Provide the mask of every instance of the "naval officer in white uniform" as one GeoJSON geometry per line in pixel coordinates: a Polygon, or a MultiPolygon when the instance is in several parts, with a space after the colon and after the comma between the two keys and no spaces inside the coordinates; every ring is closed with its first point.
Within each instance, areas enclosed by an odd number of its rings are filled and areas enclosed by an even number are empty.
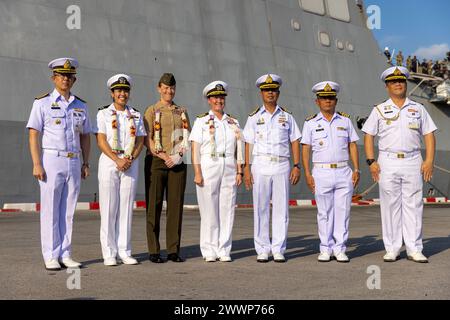
{"type": "Polygon", "coordinates": [[[97,126],[94,131],[97,137],[97,142],[102,153],[99,159],[98,175],[99,183],[99,196],[101,220],[100,237],[104,262],[106,266],[117,266],[117,255],[124,264],[133,265],[139,263],[131,255],[131,231],[133,207],[138,179],[139,155],[143,146],[145,131],[141,114],[134,108],[127,105],[133,80],[127,74],[118,74],[111,77],[107,82],[107,86],[110,90],[113,103],[99,109],[97,116],[97,126]]]}
{"type": "Polygon", "coordinates": [[[59,58],[50,62],[48,66],[53,72],[52,80],[55,87],[53,91],[37,98],[34,102],[28,123],[30,148],[33,165],[33,174],[39,181],[41,197],[40,223],[42,252],[47,270],[59,270],[61,267],[60,263],[69,268],[79,267],[82,265],[71,258],[71,245],[73,218],[80,189],[80,180],[87,177],[89,173],[90,134],[91,130],[87,107],[84,101],[72,94],[71,89],[76,80],[75,76],[78,65],[78,61],[72,58],[59,58]],[[42,133],[42,155],[39,143],[39,137],[42,133]],[[84,161],[81,166],[81,157],[84,161]]]}
{"type": "Polygon", "coordinates": [[[360,175],[358,157],[358,152],[356,142],[359,138],[348,115],[342,112],[336,112],[337,94],[340,90],[339,84],[331,81],[322,81],[313,86],[312,91],[317,95],[316,103],[321,112],[307,118],[303,126],[302,139],[302,161],[305,172],[305,178],[308,186],[314,194],[316,200],[318,213],[317,217],[320,242],[320,254],[318,258],[319,262],[328,262],[334,254],[338,262],[350,262],[345,252],[349,233],[349,224],[351,203],[354,187],[358,183],[360,175]],[[313,168],[311,173],[309,161],[312,149],[312,156],[313,168]],[[353,172],[348,163],[349,157],[353,165],[353,172]]]}
{"type": "Polygon", "coordinates": [[[235,118],[224,112],[228,85],[222,81],[213,81],[204,87],[203,94],[210,107],[210,111],[198,116],[193,126],[189,139],[192,143],[192,161],[194,168],[197,196],[201,218],[200,237],[200,246],[202,254],[206,262],[214,262],[218,259],[223,262],[231,262],[230,254],[232,243],[232,230],[234,218],[237,188],[241,185],[243,177],[243,141],[239,123],[235,118]]]}
{"type": "Polygon", "coordinates": [[[430,181],[432,177],[435,152],[435,141],[434,132],[437,128],[424,106],[409,99],[406,95],[409,73],[406,68],[400,66],[387,68],[381,75],[381,80],[385,83],[389,99],[382,103],[375,106],[361,130],[366,133],[364,141],[367,160],[373,180],[379,182],[381,216],[383,240],[386,251],[383,261],[392,262],[398,259],[403,240],[405,244],[408,259],[420,263],[425,263],[429,260],[423,255],[422,232],[423,197],[423,180],[430,181]],[[379,136],[378,146],[379,150],[378,161],[374,159],[374,136],[379,136]],[[420,152],[422,135],[426,149],[424,161],[420,152]]]}
{"type": "Polygon", "coordinates": [[[254,241],[258,262],[267,263],[271,252],[275,262],[285,262],[284,252],[286,248],[289,214],[289,194],[290,184],[296,185],[300,178],[300,143],[301,133],[291,112],[277,104],[283,79],[276,74],[264,74],[256,80],[256,87],[260,89],[263,106],[256,108],[249,116],[244,129],[245,149],[245,156],[244,179],[247,190],[253,187],[254,227],[254,241]],[[272,242],[269,237],[270,205],[272,199],[272,242]],[[292,148],[294,167],[290,166],[290,145],[292,148]]]}

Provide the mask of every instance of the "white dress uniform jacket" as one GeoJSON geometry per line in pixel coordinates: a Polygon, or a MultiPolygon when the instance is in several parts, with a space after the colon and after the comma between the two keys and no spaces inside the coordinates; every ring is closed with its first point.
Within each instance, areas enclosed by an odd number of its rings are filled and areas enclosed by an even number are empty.
{"type": "Polygon", "coordinates": [[[408,254],[422,251],[422,229],[423,197],[422,193],[423,183],[421,172],[422,157],[420,152],[421,144],[421,136],[434,132],[437,128],[424,106],[407,98],[403,106],[399,108],[390,99],[374,107],[369,117],[361,130],[370,135],[379,137],[378,143],[379,153],[378,162],[380,166],[380,179],[379,183],[380,195],[380,206],[382,222],[383,239],[386,251],[397,253],[401,250],[403,237],[408,254]]]}
{"type": "Polygon", "coordinates": [[[263,105],[250,114],[244,129],[245,142],[253,146],[252,154],[253,158],[251,170],[254,181],[253,190],[254,224],[255,247],[257,254],[284,253],[286,246],[288,224],[289,184],[290,165],[289,160],[291,143],[301,138],[301,133],[292,114],[285,109],[277,106],[273,114],[269,113],[263,105]],[[272,221],[272,244],[269,237],[270,200],[273,208],[272,221]]]}
{"type": "Polygon", "coordinates": [[[225,113],[220,121],[216,116],[210,111],[197,117],[188,140],[200,144],[200,163],[204,182],[203,186],[196,186],[198,202],[201,216],[200,245],[201,251],[204,258],[217,258],[230,256],[232,241],[232,229],[233,225],[237,190],[236,181],[236,161],[237,143],[243,144],[239,125],[238,121],[225,113]],[[211,147],[210,118],[214,119],[215,132],[214,136],[216,156],[212,156],[211,151],[215,149],[211,147]]]}
{"type": "MultiPolygon", "coordinates": [[[[99,183],[99,196],[101,220],[100,236],[103,259],[116,258],[117,254],[121,258],[125,258],[131,256],[131,230],[133,207],[138,179],[139,159],[133,160],[131,167],[127,170],[123,172],[118,170],[115,162],[103,153],[102,153],[99,159],[98,175],[99,183]]],[[[130,140],[131,135],[128,122],[128,110],[133,118],[136,131],[136,136],[146,136],[146,133],[141,115],[136,109],[126,106],[127,110],[121,111],[117,111],[118,149],[125,150],[130,140]]],[[[97,114],[97,125],[94,129],[95,133],[105,134],[109,145],[113,147],[113,131],[112,122],[115,109],[113,102],[112,104],[100,109],[97,114]]],[[[117,155],[122,158],[124,155],[122,153],[117,155]]]]}

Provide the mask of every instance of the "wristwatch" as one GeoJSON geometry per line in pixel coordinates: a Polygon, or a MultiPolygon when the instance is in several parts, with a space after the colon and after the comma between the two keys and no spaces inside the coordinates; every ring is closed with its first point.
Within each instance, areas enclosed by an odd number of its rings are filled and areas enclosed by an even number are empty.
{"type": "Polygon", "coordinates": [[[369,166],[374,162],[375,162],[375,159],[367,159],[366,162],[369,166]]]}
{"type": "Polygon", "coordinates": [[[299,169],[300,169],[300,167],[299,163],[297,163],[292,166],[295,167],[299,169]]]}
{"type": "Polygon", "coordinates": [[[361,171],[358,169],[356,169],[352,171],[359,173],[360,175],[361,171]]]}

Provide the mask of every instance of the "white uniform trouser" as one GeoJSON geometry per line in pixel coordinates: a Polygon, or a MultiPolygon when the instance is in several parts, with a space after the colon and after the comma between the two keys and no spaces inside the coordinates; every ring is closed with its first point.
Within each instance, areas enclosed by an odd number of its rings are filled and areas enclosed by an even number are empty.
{"type": "Polygon", "coordinates": [[[237,187],[236,186],[236,163],[233,156],[224,158],[220,157],[213,159],[206,155],[202,155],[201,164],[202,173],[204,180],[204,186],[196,186],[198,203],[201,217],[200,236],[200,247],[203,257],[221,257],[230,255],[232,244],[232,230],[234,219],[237,187]]]}
{"type": "Polygon", "coordinates": [[[124,172],[117,170],[115,162],[102,153],[99,160],[98,174],[99,184],[99,199],[101,220],[100,237],[102,249],[102,254],[104,259],[118,256],[123,258],[131,255],[131,230],[133,207],[135,196],[138,177],[138,169],[139,165],[138,160],[134,160],[130,168],[124,172]]]}
{"type": "Polygon", "coordinates": [[[40,187],[40,217],[41,239],[42,252],[44,260],[55,259],[69,257],[71,254],[71,245],[73,218],[80,189],[81,171],[80,160],[77,158],[69,158],[55,155],[44,152],[42,158],[43,167],[46,173],[46,179],[43,181],[39,181],[40,187]]]}
{"type": "Polygon", "coordinates": [[[258,255],[264,253],[284,253],[286,249],[289,215],[289,186],[290,164],[288,160],[281,162],[272,162],[261,156],[255,156],[251,169],[254,182],[253,189],[254,223],[254,238],[255,248],[258,255]],[[272,244],[269,235],[270,207],[270,201],[272,198],[272,244]]]}
{"type": "Polygon", "coordinates": [[[382,225],[383,240],[386,251],[395,252],[399,252],[402,246],[402,235],[408,253],[418,252],[422,252],[423,247],[422,242],[422,229],[423,197],[422,192],[423,184],[421,172],[422,157],[419,153],[413,157],[400,159],[391,157],[381,151],[378,160],[380,167],[380,178],[379,182],[380,198],[380,205],[382,225]]]}
{"type": "Polygon", "coordinates": [[[337,254],[346,251],[346,243],[348,239],[351,202],[353,192],[352,175],[351,167],[347,166],[340,168],[322,168],[314,167],[312,173],[315,183],[315,197],[318,213],[317,217],[320,242],[320,252],[331,253],[337,254]]]}

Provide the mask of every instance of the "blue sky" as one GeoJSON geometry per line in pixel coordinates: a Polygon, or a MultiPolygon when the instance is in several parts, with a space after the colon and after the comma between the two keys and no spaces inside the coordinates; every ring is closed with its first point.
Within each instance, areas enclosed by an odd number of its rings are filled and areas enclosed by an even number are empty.
{"type": "Polygon", "coordinates": [[[366,8],[370,5],[376,5],[380,7],[381,11],[381,30],[372,30],[381,48],[388,46],[391,52],[394,48],[397,54],[400,49],[405,57],[410,54],[416,54],[419,58],[438,59],[444,59],[446,51],[450,51],[450,0],[445,0],[365,0],[364,4],[366,8]]]}

